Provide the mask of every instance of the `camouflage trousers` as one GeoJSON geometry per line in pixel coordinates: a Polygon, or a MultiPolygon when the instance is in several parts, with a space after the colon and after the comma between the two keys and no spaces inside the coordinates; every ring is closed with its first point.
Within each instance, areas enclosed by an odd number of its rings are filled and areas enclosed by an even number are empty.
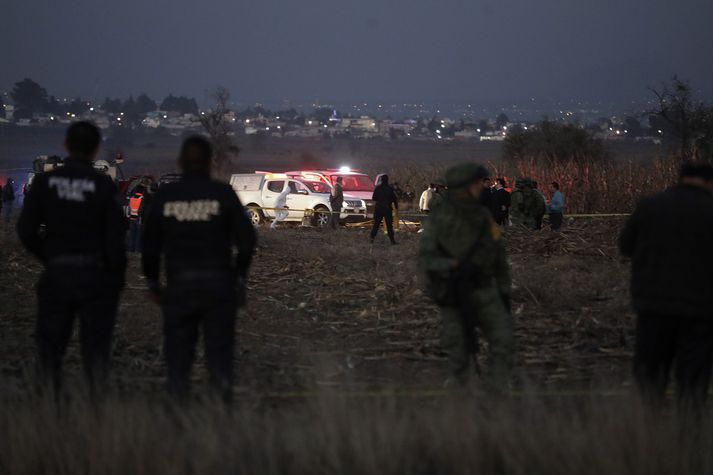
{"type": "Polygon", "coordinates": [[[513,226],[523,226],[529,229],[538,229],[537,220],[535,217],[516,215],[511,215],[511,222],[513,226]]]}
{"type": "Polygon", "coordinates": [[[471,373],[471,360],[475,358],[476,326],[488,343],[490,359],[488,367],[483,376],[487,386],[496,390],[507,390],[514,359],[514,341],[512,317],[507,311],[496,286],[473,290],[471,295],[474,314],[471,319],[473,324],[471,328],[465,328],[459,308],[453,307],[441,307],[442,320],[440,337],[442,347],[448,355],[452,376],[458,384],[467,384],[471,373]]]}

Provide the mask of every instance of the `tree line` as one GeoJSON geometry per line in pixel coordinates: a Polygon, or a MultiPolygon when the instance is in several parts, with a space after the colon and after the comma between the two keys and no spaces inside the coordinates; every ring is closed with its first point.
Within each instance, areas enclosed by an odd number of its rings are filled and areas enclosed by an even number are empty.
{"type": "MultiPolygon", "coordinates": [[[[61,100],[49,94],[45,88],[30,78],[26,78],[15,83],[10,95],[16,107],[15,117],[19,119],[32,118],[33,113],[46,113],[56,115],[62,115],[69,114],[80,115],[89,111],[97,105],[81,98],[73,98],[69,100],[61,100]]],[[[159,110],[189,114],[197,114],[199,110],[196,99],[188,97],[169,94],[159,104],[151,98],[144,92],[135,97],[131,96],[125,99],[106,97],[99,107],[105,112],[115,114],[123,113],[127,123],[139,123],[148,112],[159,110]]]]}
{"type": "MultiPolygon", "coordinates": [[[[664,84],[658,89],[650,89],[656,100],[656,107],[643,112],[640,116],[632,116],[625,118],[623,125],[627,132],[627,137],[636,137],[648,132],[649,136],[656,137],[667,150],[670,155],[682,160],[713,161],[713,103],[707,103],[694,97],[693,89],[688,83],[675,77],[669,82],[664,84]],[[648,118],[649,130],[644,131],[639,121],[644,118],[648,118]]],[[[542,160],[553,162],[572,160],[586,162],[605,158],[606,154],[602,140],[596,137],[597,127],[584,127],[577,124],[568,124],[545,119],[536,125],[526,128],[515,126],[508,130],[504,143],[503,154],[506,159],[519,160],[542,160]]]]}

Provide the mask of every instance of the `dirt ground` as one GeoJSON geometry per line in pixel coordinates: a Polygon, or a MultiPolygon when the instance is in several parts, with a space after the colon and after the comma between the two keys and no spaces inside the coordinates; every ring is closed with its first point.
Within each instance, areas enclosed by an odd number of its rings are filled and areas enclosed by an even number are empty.
{"type": "MultiPolygon", "coordinates": [[[[400,390],[415,392],[440,389],[447,374],[446,359],[438,344],[439,311],[424,294],[415,263],[419,237],[415,232],[400,231],[398,246],[391,247],[384,235],[372,248],[364,229],[342,229],[336,232],[292,226],[272,231],[262,228],[249,283],[249,304],[240,311],[237,327],[239,350],[236,356],[239,379],[238,394],[291,395],[326,388],[348,391],[400,390]]],[[[517,352],[515,387],[533,386],[541,390],[569,390],[624,391],[629,384],[633,321],[628,299],[628,267],[618,258],[615,243],[621,219],[591,219],[571,221],[561,233],[508,230],[507,241],[513,270],[517,352]]],[[[4,391],[17,391],[24,385],[33,361],[34,288],[42,268],[22,250],[13,232],[0,229],[0,381],[4,391]]],[[[126,391],[159,391],[164,375],[160,310],[148,301],[139,269],[139,255],[132,255],[118,320],[114,348],[114,376],[117,386],[126,391]]],[[[70,377],[79,373],[79,358],[75,339],[65,361],[70,377]]],[[[201,351],[194,375],[197,380],[205,379],[201,351]]],[[[485,344],[480,358],[484,364],[488,350],[485,344]]]]}

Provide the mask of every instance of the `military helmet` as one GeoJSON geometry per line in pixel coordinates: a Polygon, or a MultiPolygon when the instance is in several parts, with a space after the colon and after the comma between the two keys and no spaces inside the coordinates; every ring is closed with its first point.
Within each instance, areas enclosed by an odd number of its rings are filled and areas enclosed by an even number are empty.
{"type": "Polygon", "coordinates": [[[448,188],[460,188],[465,187],[476,181],[489,177],[489,171],[484,167],[474,163],[464,163],[452,167],[446,171],[444,179],[445,183],[448,188]]]}

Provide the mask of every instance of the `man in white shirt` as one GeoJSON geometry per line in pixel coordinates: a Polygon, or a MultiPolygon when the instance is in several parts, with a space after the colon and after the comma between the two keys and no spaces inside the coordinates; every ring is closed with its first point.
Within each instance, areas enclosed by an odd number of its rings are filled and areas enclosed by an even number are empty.
{"type": "Polygon", "coordinates": [[[430,209],[430,203],[433,196],[435,189],[435,184],[430,184],[428,188],[424,190],[420,198],[419,204],[419,208],[422,213],[429,213],[430,209]]]}

